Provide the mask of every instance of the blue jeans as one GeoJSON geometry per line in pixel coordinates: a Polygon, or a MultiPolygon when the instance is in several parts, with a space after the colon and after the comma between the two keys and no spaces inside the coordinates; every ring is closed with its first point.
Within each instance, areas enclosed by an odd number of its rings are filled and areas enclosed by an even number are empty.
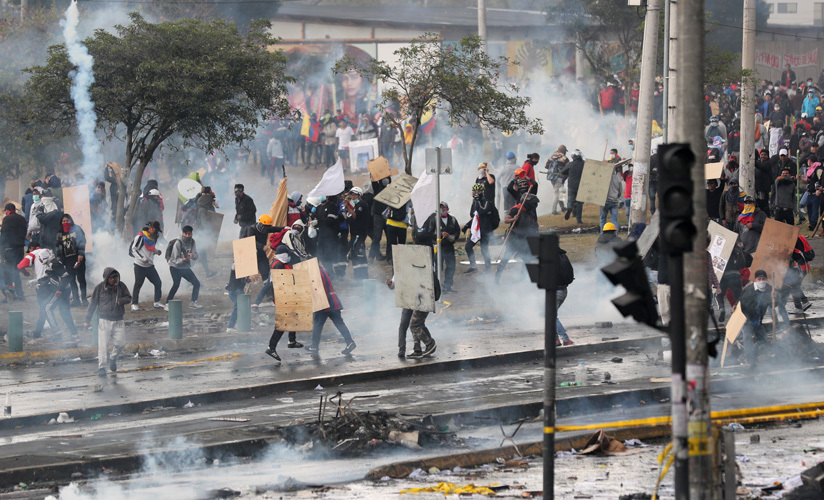
{"type": "Polygon", "coordinates": [[[563,287],[558,289],[556,293],[556,340],[566,341],[570,339],[569,338],[564,327],[557,316],[557,312],[560,308],[564,302],[567,296],[567,288],[563,287]]]}
{"type": "Polygon", "coordinates": [[[228,328],[232,328],[235,326],[237,319],[237,297],[243,293],[243,289],[234,289],[229,292],[229,297],[232,302],[234,306],[231,314],[229,319],[228,328]]]}
{"type": "MultiPolygon", "coordinates": [[[[630,213],[631,198],[624,198],[623,204],[625,205],[626,216],[629,221],[630,213]]],[[[616,226],[617,228],[617,223],[616,226]]]]}
{"type": "Polygon", "coordinates": [[[819,216],[819,207],[820,201],[818,196],[813,195],[809,195],[807,201],[807,205],[806,205],[809,222],[809,227],[814,228],[817,224],[819,216]]]}
{"type": "Polygon", "coordinates": [[[658,189],[657,183],[650,183],[648,189],[650,209],[652,214],[654,214],[656,210],[656,197],[658,189]]]}
{"type": "Polygon", "coordinates": [[[787,302],[791,292],[791,288],[785,285],[776,292],[776,298],[775,300],[776,310],[782,321],[781,328],[789,327],[790,321],[786,307],[787,302]]]}
{"type": "Polygon", "coordinates": [[[617,230],[618,226],[618,208],[621,203],[612,201],[607,201],[605,205],[600,208],[600,232],[603,232],[603,227],[606,222],[606,219],[608,212],[611,216],[611,221],[615,226],[617,230]]]}

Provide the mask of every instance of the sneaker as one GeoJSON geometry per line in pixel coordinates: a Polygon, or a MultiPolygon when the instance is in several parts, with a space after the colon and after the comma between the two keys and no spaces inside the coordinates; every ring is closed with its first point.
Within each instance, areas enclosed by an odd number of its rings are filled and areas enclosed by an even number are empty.
{"type": "Polygon", "coordinates": [[[343,354],[350,354],[356,347],[356,343],[353,341],[349,341],[341,352],[343,354]]]}
{"type": "Polygon", "coordinates": [[[99,368],[98,371],[98,376],[101,377],[107,377],[106,369],[104,368],[99,368]]]}
{"type": "Polygon", "coordinates": [[[413,351],[413,352],[405,357],[408,359],[419,359],[423,357],[423,353],[420,351],[413,351]]]}
{"type": "Polygon", "coordinates": [[[317,353],[319,348],[311,345],[309,345],[304,347],[305,350],[311,353],[317,353]]]}
{"type": "Polygon", "coordinates": [[[190,308],[193,309],[202,309],[203,307],[204,306],[200,305],[195,301],[194,301],[190,304],[190,308]]]}
{"type": "Polygon", "coordinates": [[[478,269],[477,267],[469,267],[464,273],[465,274],[477,273],[478,269]]]}
{"type": "Polygon", "coordinates": [[[301,343],[296,341],[294,342],[289,342],[287,346],[287,348],[301,348],[305,346],[301,343]]]}
{"type": "Polygon", "coordinates": [[[153,307],[156,309],[161,309],[168,310],[167,306],[159,302],[154,302],[153,307]]]}
{"type": "Polygon", "coordinates": [[[232,333],[237,332],[237,329],[234,327],[227,327],[226,332],[228,333],[232,333]]]}
{"type": "Polygon", "coordinates": [[[115,372],[117,371],[117,359],[115,358],[111,358],[109,362],[109,367],[110,371],[115,372]]]}
{"type": "Polygon", "coordinates": [[[266,354],[278,361],[281,361],[281,359],[275,350],[271,349],[272,348],[268,348],[265,350],[265,354],[266,354]]]}
{"type": "Polygon", "coordinates": [[[570,216],[571,216],[572,210],[570,209],[565,212],[564,217],[565,220],[569,220],[570,216]]]}
{"type": "Polygon", "coordinates": [[[433,341],[430,345],[426,346],[424,352],[423,350],[422,356],[428,356],[434,353],[436,349],[436,343],[433,341]]]}
{"type": "Polygon", "coordinates": [[[141,310],[137,304],[132,304],[131,307],[131,311],[134,312],[141,310]]]}
{"type": "Polygon", "coordinates": [[[259,305],[257,304],[252,304],[251,306],[251,310],[254,312],[258,312],[259,305]]]}
{"type": "Polygon", "coordinates": [[[574,344],[574,343],[571,339],[567,339],[563,341],[563,346],[569,346],[574,344]]]}
{"type": "Polygon", "coordinates": [[[398,357],[402,359],[406,358],[406,353],[405,349],[401,348],[403,349],[399,349],[398,353],[398,357]]]}
{"type": "Polygon", "coordinates": [[[446,286],[443,288],[443,292],[446,293],[454,293],[457,291],[452,287],[446,286]]]}
{"type": "Polygon", "coordinates": [[[207,278],[211,278],[217,275],[218,273],[214,271],[207,273],[207,278]]]}
{"type": "Polygon", "coordinates": [[[563,345],[561,341],[558,339],[556,339],[556,341],[555,346],[557,347],[561,347],[563,345]]]}
{"type": "Polygon", "coordinates": [[[799,311],[805,311],[809,309],[812,305],[813,304],[809,301],[805,301],[801,303],[800,307],[796,305],[796,310],[799,311]]]}

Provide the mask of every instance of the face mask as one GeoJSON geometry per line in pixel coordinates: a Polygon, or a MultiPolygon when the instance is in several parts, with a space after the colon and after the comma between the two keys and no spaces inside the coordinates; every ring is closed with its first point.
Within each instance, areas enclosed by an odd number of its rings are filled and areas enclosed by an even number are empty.
{"type": "Polygon", "coordinates": [[[112,278],[114,282],[110,285],[112,286],[116,286],[119,284],[120,280],[119,281],[119,276],[113,276],[112,278]]]}
{"type": "Polygon", "coordinates": [[[237,198],[241,198],[243,196],[244,192],[242,191],[235,191],[235,195],[237,198]]]}
{"type": "Polygon", "coordinates": [[[761,282],[756,281],[758,282],[754,282],[754,286],[757,291],[762,291],[766,290],[767,282],[765,281],[759,281],[761,282]]]}
{"type": "Polygon", "coordinates": [[[181,235],[181,240],[186,244],[188,245],[192,243],[193,241],[193,237],[189,236],[190,237],[182,236],[181,235]]]}
{"type": "Polygon", "coordinates": [[[629,148],[631,151],[634,150],[634,145],[629,145],[629,148]]]}
{"type": "Polygon", "coordinates": [[[33,195],[33,201],[35,202],[39,202],[40,200],[40,196],[38,195],[33,195]]]}
{"type": "Polygon", "coordinates": [[[291,255],[287,253],[282,253],[284,254],[276,254],[275,256],[277,260],[285,264],[290,262],[291,258],[291,255]]]}
{"type": "Polygon", "coordinates": [[[441,218],[447,218],[448,216],[448,210],[442,209],[441,208],[440,213],[441,218]]]}
{"type": "Polygon", "coordinates": [[[351,202],[353,206],[358,204],[360,200],[358,199],[354,199],[352,200],[351,201],[351,202]]]}
{"type": "Polygon", "coordinates": [[[62,223],[62,228],[64,233],[68,233],[70,230],[72,226],[72,224],[70,223],[62,223]]]}

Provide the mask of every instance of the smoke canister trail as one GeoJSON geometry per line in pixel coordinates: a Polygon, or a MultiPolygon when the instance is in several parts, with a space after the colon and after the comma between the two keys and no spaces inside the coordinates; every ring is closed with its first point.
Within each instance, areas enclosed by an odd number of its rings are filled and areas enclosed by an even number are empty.
{"type": "Polygon", "coordinates": [[[90,93],[90,87],[94,80],[93,69],[93,58],[78,37],[77,29],[79,22],[79,13],[77,1],[72,0],[65,14],[65,18],[61,23],[63,27],[63,34],[70,62],[78,68],[71,72],[72,83],[70,94],[75,106],[83,160],[81,171],[85,176],[93,176],[97,169],[102,166],[102,160],[99,143],[96,139],[95,132],[97,119],[90,93]]]}

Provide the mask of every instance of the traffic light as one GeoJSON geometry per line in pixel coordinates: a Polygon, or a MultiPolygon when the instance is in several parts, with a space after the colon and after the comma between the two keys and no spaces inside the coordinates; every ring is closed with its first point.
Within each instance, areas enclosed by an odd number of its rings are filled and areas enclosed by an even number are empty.
{"type": "Polygon", "coordinates": [[[614,248],[618,258],[613,262],[601,269],[605,276],[615,285],[621,285],[626,289],[626,293],[611,301],[623,316],[631,316],[637,321],[652,326],[656,326],[658,315],[654,299],[648,283],[644,267],[638,252],[636,242],[632,240],[618,244],[614,248]]]}
{"type": "Polygon", "coordinates": [[[659,147],[658,152],[660,160],[659,183],[660,239],[662,250],[670,254],[677,254],[691,251],[693,240],[696,234],[696,229],[692,221],[693,209],[692,197],[693,193],[693,185],[690,172],[696,163],[696,156],[692,151],[689,144],[664,144],[659,147]]]}
{"type": "Polygon", "coordinates": [[[554,284],[557,284],[558,254],[558,234],[545,233],[538,236],[531,236],[526,238],[531,252],[537,258],[537,262],[525,264],[531,281],[537,284],[539,289],[552,289],[554,284]]]}

